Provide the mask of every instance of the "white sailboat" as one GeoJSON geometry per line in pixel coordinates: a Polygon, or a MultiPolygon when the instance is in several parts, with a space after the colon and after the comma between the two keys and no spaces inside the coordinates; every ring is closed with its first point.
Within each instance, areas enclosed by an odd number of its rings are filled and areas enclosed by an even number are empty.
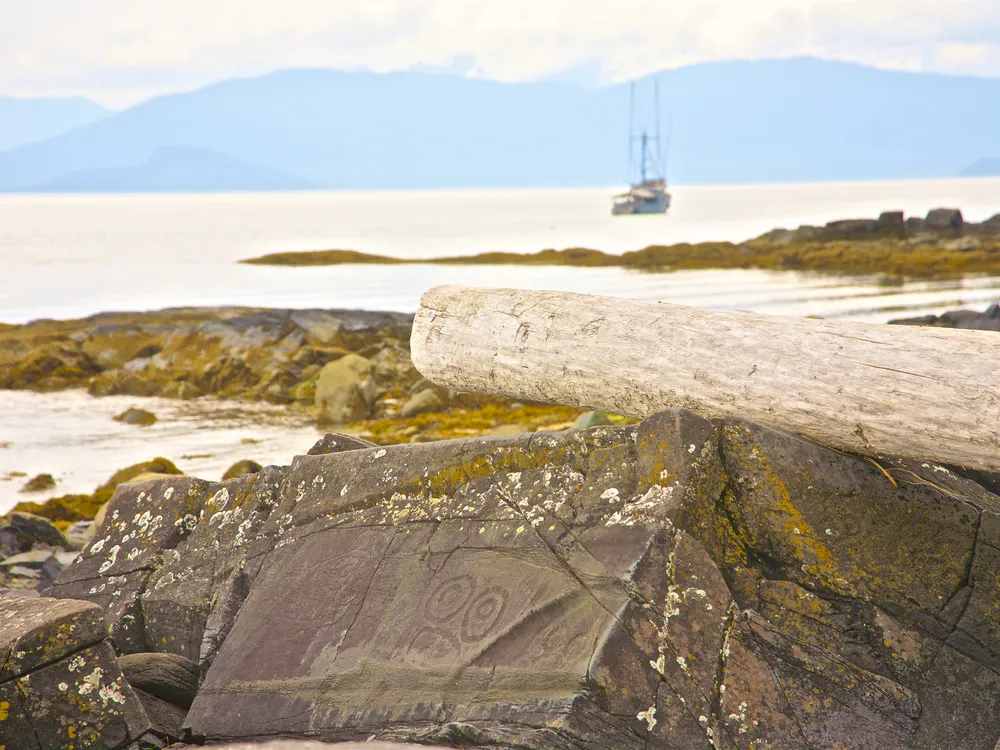
{"type": "Polygon", "coordinates": [[[668,191],[660,148],[658,83],[654,80],[654,87],[656,126],[655,134],[650,136],[644,127],[640,135],[635,135],[633,131],[635,92],[635,83],[630,86],[629,158],[630,170],[633,169],[633,143],[639,141],[638,181],[631,184],[630,189],[624,193],[613,197],[612,215],[664,214],[670,206],[671,197],[668,191]]]}

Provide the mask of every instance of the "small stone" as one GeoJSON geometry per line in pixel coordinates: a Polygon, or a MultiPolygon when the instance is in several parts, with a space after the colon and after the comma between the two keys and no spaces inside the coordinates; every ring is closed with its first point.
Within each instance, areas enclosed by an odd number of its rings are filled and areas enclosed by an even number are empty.
{"type": "Polygon", "coordinates": [[[259,472],[263,468],[262,465],[252,460],[246,459],[238,462],[229,467],[222,477],[222,481],[234,479],[259,472]]]}
{"type": "Polygon", "coordinates": [[[152,413],[144,409],[132,407],[114,417],[114,420],[126,424],[138,426],[150,426],[154,424],[158,421],[157,417],[152,413]]]}
{"type": "Polygon", "coordinates": [[[32,493],[48,491],[56,486],[56,481],[51,474],[46,473],[37,475],[28,481],[19,492],[26,493],[32,493]]]}
{"type": "Polygon", "coordinates": [[[427,388],[410,397],[404,405],[401,412],[401,418],[406,419],[421,414],[429,412],[439,411],[445,407],[445,404],[438,394],[431,388],[427,388]]]}

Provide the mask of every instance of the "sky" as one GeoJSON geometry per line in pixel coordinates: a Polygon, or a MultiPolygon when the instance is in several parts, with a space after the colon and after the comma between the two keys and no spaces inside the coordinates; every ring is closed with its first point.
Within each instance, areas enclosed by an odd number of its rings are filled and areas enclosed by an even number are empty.
{"type": "Polygon", "coordinates": [[[996,0],[543,0],[32,0],[0,0],[0,94],[19,96],[85,95],[110,107],[124,107],[162,93],[191,89],[222,79],[296,67],[322,67],[371,70],[440,69],[503,81],[535,80],[555,76],[593,79],[595,83],[619,82],[660,70],[704,61],[808,55],[857,62],[885,68],[1000,77],[1000,2],[996,0]]]}

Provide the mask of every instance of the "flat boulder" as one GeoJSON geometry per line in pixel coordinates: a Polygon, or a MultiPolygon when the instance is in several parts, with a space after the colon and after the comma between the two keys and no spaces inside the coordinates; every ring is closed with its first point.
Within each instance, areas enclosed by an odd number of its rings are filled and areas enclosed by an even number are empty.
{"type": "Polygon", "coordinates": [[[820,238],[834,240],[843,240],[866,239],[875,236],[880,228],[879,221],[872,219],[849,219],[829,222],[823,227],[820,238]]]}

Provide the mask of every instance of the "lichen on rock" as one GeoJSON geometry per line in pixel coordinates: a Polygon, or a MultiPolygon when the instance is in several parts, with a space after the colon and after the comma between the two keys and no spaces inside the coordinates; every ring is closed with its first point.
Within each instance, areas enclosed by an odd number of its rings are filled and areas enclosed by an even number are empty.
{"type": "Polygon", "coordinates": [[[119,488],[106,529],[56,583],[57,596],[81,596],[104,604],[119,650],[171,653],[199,665],[205,676],[185,721],[195,738],[209,740],[287,736],[331,740],[364,738],[483,747],[554,748],[946,747],[991,750],[1000,736],[1000,617],[993,571],[1000,546],[1000,498],[955,470],[935,465],[852,456],[737,418],[710,421],[675,409],[630,425],[387,447],[352,445],[350,451],[322,452],[217,485],[179,478],[119,488]],[[159,515],[169,515],[175,526],[143,531],[159,515]],[[133,533],[143,538],[142,553],[129,562],[133,533]]]}

